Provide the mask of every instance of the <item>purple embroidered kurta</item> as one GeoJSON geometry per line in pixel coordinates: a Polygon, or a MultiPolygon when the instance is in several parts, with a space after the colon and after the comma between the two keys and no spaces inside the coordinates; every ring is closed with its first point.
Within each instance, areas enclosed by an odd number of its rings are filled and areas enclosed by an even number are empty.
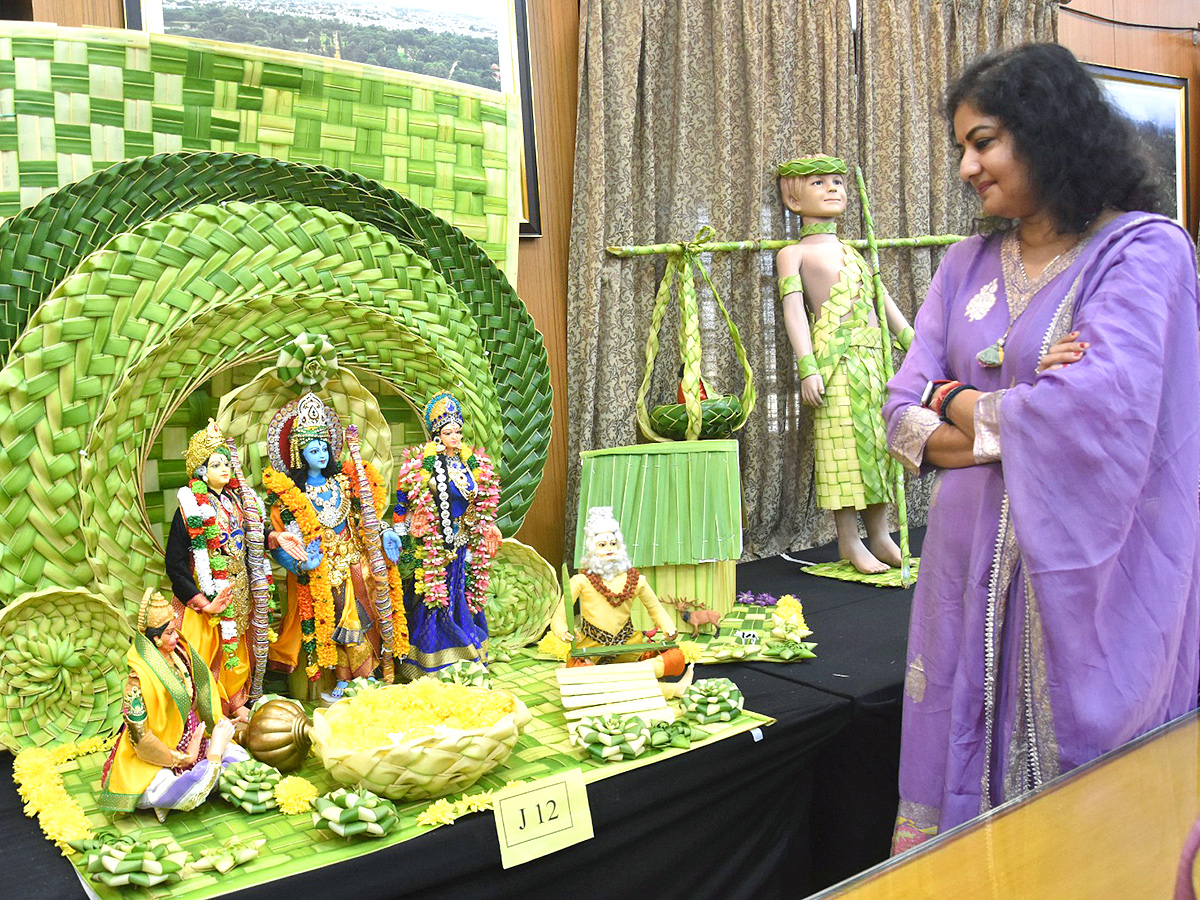
{"type": "Polygon", "coordinates": [[[928,380],[957,379],[987,392],[976,405],[975,466],[937,471],[910,627],[905,685],[899,813],[893,851],[899,852],[1106,752],[1196,706],[1200,662],[1200,374],[1195,253],[1183,229],[1161,217],[1127,212],[1098,231],[1033,297],[1011,325],[1002,367],[985,369],[975,357],[1009,327],[1008,297],[1019,295],[1015,256],[1002,254],[1003,237],[973,237],[949,249],[917,317],[915,341],[893,381],[885,408],[890,448],[910,469],[922,466],[924,444],[939,422],[919,401],[928,380]],[[1048,347],[1073,329],[1091,346],[1078,363],[1038,375],[1037,362],[1048,347]]]}

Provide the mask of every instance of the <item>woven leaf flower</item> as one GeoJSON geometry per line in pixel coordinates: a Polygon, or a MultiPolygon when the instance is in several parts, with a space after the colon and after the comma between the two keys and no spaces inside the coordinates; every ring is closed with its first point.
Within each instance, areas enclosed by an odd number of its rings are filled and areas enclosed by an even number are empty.
{"type": "Polygon", "coordinates": [[[680,720],[673,722],[655,722],[650,727],[650,743],[652,747],[657,748],[671,747],[681,749],[689,749],[692,742],[702,740],[707,737],[705,733],[692,727],[685,721],[680,720]]]}
{"type": "Polygon", "coordinates": [[[199,871],[214,870],[222,874],[257,857],[260,849],[266,844],[266,839],[231,838],[216,846],[207,846],[202,850],[198,859],[192,864],[192,868],[199,871]]]}
{"type": "Polygon", "coordinates": [[[744,706],[743,696],[732,681],[726,678],[698,680],[686,690],[682,699],[682,705],[689,718],[701,724],[731,721],[739,716],[744,706]]]}
{"type": "Polygon", "coordinates": [[[328,379],[339,370],[335,346],[323,335],[302,332],[280,350],[276,364],[277,377],[285,384],[304,387],[323,386],[328,379]]]}
{"type": "Polygon", "coordinates": [[[640,717],[613,715],[605,717],[584,717],[577,725],[576,738],[592,757],[601,761],[606,761],[635,758],[645,752],[651,735],[648,726],[640,717]]]}
{"type": "Polygon", "coordinates": [[[473,660],[459,660],[436,671],[433,676],[441,682],[479,688],[490,689],[491,685],[487,667],[479,661],[473,660]]]}
{"type": "Polygon", "coordinates": [[[312,817],[314,828],[330,831],[342,837],[351,837],[359,835],[370,837],[383,837],[393,830],[399,822],[399,816],[393,803],[366,789],[347,790],[343,788],[314,800],[312,817]]]}
{"type": "Polygon", "coordinates": [[[745,644],[722,644],[708,646],[707,655],[715,661],[742,660],[758,656],[761,650],[760,646],[745,644]]]}
{"type": "Polygon", "coordinates": [[[96,735],[110,735],[120,727],[121,696],[127,675],[125,660],[132,636],[126,617],[111,605],[88,591],[52,589],[26,594],[0,612],[0,697],[0,744],[15,752],[24,747],[73,742],[96,735]]]}
{"type": "Polygon", "coordinates": [[[281,778],[279,771],[265,763],[252,759],[235,763],[227,767],[222,771],[218,785],[219,794],[226,800],[249,814],[263,813],[278,806],[275,794],[275,789],[281,778]]]}
{"type": "Polygon", "coordinates": [[[812,651],[816,643],[808,643],[789,639],[785,640],[768,642],[762,653],[763,657],[780,660],[785,662],[816,658],[816,654],[812,651]]]}
{"type": "Polygon", "coordinates": [[[784,616],[772,612],[772,625],[770,633],[772,637],[778,640],[799,642],[812,633],[803,622],[803,616],[798,619],[788,616],[784,616]]]}
{"type": "Polygon", "coordinates": [[[113,887],[133,885],[147,887],[181,880],[181,870],[187,859],[186,851],[179,850],[172,851],[167,845],[161,843],[153,845],[141,842],[119,839],[111,842],[100,842],[98,847],[86,851],[82,865],[91,880],[113,887]]]}

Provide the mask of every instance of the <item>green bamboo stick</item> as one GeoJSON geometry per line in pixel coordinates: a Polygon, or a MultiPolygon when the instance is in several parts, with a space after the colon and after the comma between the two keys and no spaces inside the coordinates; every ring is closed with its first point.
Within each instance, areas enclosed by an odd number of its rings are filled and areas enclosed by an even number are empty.
{"type": "MultiPolygon", "coordinates": [[[[606,251],[611,255],[623,258],[661,254],[681,254],[689,250],[692,254],[708,252],[772,251],[798,243],[799,239],[774,240],[714,241],[698,243],[687,243],[683,242],[642,245],[609,246],[606,251]]],[[[928,247],[949,245],[965,239],[964,235],[945,234],[905,238],[878,239],[875,244],[879,249],[928,247]]],[[[844,242],[858,250],[868,249],[868,240],[848,240],[844,242]]]]}
{"type": "MultiPolygon", "coordinates": [[[[860,167],[856,165],[855,170],[860,195],[875,292],[885,376],[885,381],[890,381],[894,373],[891,350],[891,336],[888,327],[883,287],[878,254],[879,243],[875,237],[873,220],[870,211],[865,181],[860,167]]],[[[910,571],[910,551],[908,535],[904,479],[903,469],[896,466],[896,499],[900,539],[901,561],[901,584],[907,586],[912,583],[910,571]]]]}

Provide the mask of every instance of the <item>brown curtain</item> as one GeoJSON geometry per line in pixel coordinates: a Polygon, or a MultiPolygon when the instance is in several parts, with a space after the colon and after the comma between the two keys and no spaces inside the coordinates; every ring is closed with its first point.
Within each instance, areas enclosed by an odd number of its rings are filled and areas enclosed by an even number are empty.
{"type": "MultiPolygon", "coordinates": [[[[860,117],[863,168],[868,180],[873,218],[879,235],[900,236],[945,233],[967,234],[971,232],[978,204],[958,178],[958,161],[941,108],[948,83],[980,54],[1033,41],[1057,40],[1057,0],[867,0],[861,2],[860,117]]],[[[886,251],[880,255],[883,280],[910,321],[923,299],[944,250],[886,251]]],[[[931,480],[908,482],[909,523],[924,523],[931,480]]]]}
{"type": "MultiPolygon", "coordinates": [[[[874,141],[908,139],[903,158],[917,178],[910,192],[899,156],[868,152],[862,162],[870,184],[872,208],[880,235],[925,233],[944,216],[965,228],[967,208],[954,184],[933,198],[931,166],[953,173],[942,122],[932,116],[954,58],[950,47],[970,26],[960,8],[982,3],[866,2],[874,28],[888,30],[896,61],[883,57],[887,43],[860,47],[864,62],[890,71],[929,65],[920,77],[859,79],[855,62],[855,41],[846,0],[711,0],[698,4],[652,0],[582,0],[580,25],[580,81],[568,298],[568,546],[572,545],[580,476],[579,451],[637,443],[634,402],[644,369],[644,349],[654,297],[666,262],[662,256],[619,259],[605,253],[606,246],[689,240],[706,224],[723,240],[794,237],[799,224],[783,210],[774,173],[779,161],[809,152],[830,152],[857,163],[874,141]],[[934,44],[899,45],[916,39],[921,15],[929,22],[919,38],[934,44]],[[916,218],[924,190],[925,219],[916,218]]],[[[740,434],[747,559],[831,538],[833,518],[815,509],[812,486],[811,414],[801,406],[795,362],[776,297],[772,253],[717,253],[702,259],[738,326],[754,372],[759,403],[740,434]]],[[[741,394],[742,376],[714,301],[698,280],[705,377],[726,393],[741,394]]],[[[649,403],[673,402],[678,364],[677,304],[669,311],[649,403]]],[[[929,257],[900,274],[884,269],[893,292],[910,311],[928,283],[929,257]]],[[[1017,13],[1008,11],[970,37],[969,47],[994,46],[1017,13]]],[[[1022,14],[1029,39],[1054,25],[1049,15],[1022,14]]],[[[845,217],[845,234],[858,237],[858,204],[854,200],[845,217]]],[[[1010,9],[1054,6],[1047,0],[982,4],[1010,9]]]]}

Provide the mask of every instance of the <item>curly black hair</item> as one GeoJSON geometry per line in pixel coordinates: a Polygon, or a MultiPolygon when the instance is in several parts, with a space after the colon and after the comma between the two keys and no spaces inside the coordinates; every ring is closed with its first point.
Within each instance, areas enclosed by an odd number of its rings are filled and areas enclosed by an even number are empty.
{"type": "Polygon", "coordinates": [[[1096,81],[1066,48],[1052,43],[1027,44],[984,56],[972,63],[949,88],[943,109],[954,141],[953,118],[961,104],[970,103],[979,113],[997,118],[1012,136],[1015,155],[1025,164],[1034,186],[1063,233],[1081,233],[1105,208],[1159,212],[1161,201],[1146,154],[1130,122],[1105,99],[1096,81]]]}
{"type": "MultiPolygon", "coordinates": [[[[320,438],[326,445],[330,452],[330,458],[325,467],[319,473],[326,478],[330,478],[342,471],[342,463],[333,456],[332,447],[327,439],[320,438]]],[[[294,483],[302,489],[307,482],[308,472],[307,465],[303,464],[298,467],[289,467],[289,475],[294,483]]]]}

